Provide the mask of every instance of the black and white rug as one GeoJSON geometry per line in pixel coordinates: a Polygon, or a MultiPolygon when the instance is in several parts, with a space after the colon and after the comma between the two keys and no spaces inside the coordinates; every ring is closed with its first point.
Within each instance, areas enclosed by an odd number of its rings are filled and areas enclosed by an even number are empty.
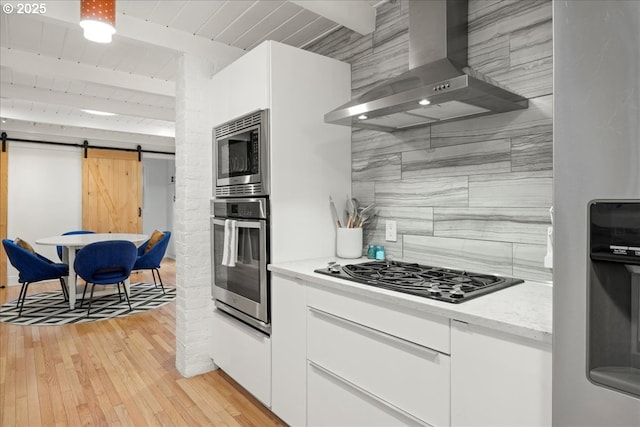
{"type": "Polygon", "coordinates": [[[68,302],[64,301],[61,291],[44,292],[27,296],[24,305],[21,316],[17,315],[19,311],[16,300],[8,302],[0,306],[0,322],[22,325],[38,326],[51,325],[61,325],[73,323],[82,323],[127,316],[155,309],[174,300],[176,296],[176,289],[171,287],[165,287],[166,295],[162,293],[162,289],[151,284],[137,283],[131,285],[130,301],[132,306],[131,312],[123,294],[121,302],[117,293],[98,297],[94,296],[92,304],[90,317],[87,317],[88,295],[82,308],[80,306],[80,298],[77,299],[75,310],[70,310],[68,302]]]}

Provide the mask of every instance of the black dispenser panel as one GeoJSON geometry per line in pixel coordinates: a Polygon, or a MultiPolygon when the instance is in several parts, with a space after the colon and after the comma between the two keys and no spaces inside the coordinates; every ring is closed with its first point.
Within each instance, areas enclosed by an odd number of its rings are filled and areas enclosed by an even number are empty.
{"type": "Polygon", "coordinates": [[[591,202],[588,207],[589,219],[588,237],[590,258],[587,289],[587,377],[593,384],[611,389],[640,399],[640,200],[600,200],[591,202]]]}
{"type": "Polygon", "coordinates": [[[590,251],[591,259],[640,265],[640,201],[595,201],[590,204],[590,251]]]}

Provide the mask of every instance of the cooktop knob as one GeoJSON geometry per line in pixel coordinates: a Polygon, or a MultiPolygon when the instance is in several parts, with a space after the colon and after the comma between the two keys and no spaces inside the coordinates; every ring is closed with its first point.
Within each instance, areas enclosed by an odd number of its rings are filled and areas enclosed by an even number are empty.
{"type": "Polygon", "coordinates": [[[464,291],[460,288],[463,286],[459,285],[454,285],[452,290],[449,295],[453,298],[463,298],[465,295],[464,291]]]}
{"type": "Polygon", "coordinates": [[[428,292],[432,295],[440,295],[441,291],[439,287],[439,283],[433,282],[430,285],[429,289],[428,287],[428,292]]]}
{"type": "Polygon", "coordinates": [[[341,270],[340,269],[341,266],[334,261],[332,261],[328,263],[328,267],[327,268],[330,273],[336,274],[340,273],[341,270]]]}

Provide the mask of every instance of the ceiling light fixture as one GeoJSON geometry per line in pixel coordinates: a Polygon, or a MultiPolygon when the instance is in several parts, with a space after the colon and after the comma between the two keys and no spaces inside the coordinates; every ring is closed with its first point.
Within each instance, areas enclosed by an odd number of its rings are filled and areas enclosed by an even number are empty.
{"type": "Polygon", "coordinates": [[[367,115],[363,114],[359,115],[357,118],[360,120],[365,120],[369,117],[367,115]]]}
{"type": "Polygon", "coordinates": [[[84,37],[89,40],[99,43],[110,43],[112,40],[112,35],[116,32],[115,27],[115,0],[81,0],[81,16],[80,25],[84,31],[84,37]]]}
{"type": "Polygon", "coordinates": [[[421,99],[418,103],[423,106],[429,105],[430,103],[430,101],[426,99],[421,99]]]}

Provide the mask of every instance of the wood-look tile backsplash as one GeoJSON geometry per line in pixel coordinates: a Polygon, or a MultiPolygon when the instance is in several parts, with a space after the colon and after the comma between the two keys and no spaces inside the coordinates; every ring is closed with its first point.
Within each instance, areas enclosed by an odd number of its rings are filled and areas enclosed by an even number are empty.
{"type": "MultiPolygon", "coordinates": [[[[352,193],[363,205],[375,201],[379,206],[377,219],[365,229],[365,244],[382,244],[393,258],[499,274],[533,280],[551,281],[551,271],[543,266],[552,199],[552,6],[549,0],[505,0],[501,1],[469,0],[469,65],[515,92],[529,99],[529,108],[525,110],[428,126],[391,134],[354,128],[352,132],[352,193]],[[384,240],[384,224],[387,219],[397,220],[398,241],[389,243],[384,240]]],[[[328,35],[306,49],[350,63],[352,67],[352,94],[357,96],[384,80],[408,70],[408,3],[402,0],[384,4],[378,8],[376,32],[363,36],[344,28],[328,35]]]]}

